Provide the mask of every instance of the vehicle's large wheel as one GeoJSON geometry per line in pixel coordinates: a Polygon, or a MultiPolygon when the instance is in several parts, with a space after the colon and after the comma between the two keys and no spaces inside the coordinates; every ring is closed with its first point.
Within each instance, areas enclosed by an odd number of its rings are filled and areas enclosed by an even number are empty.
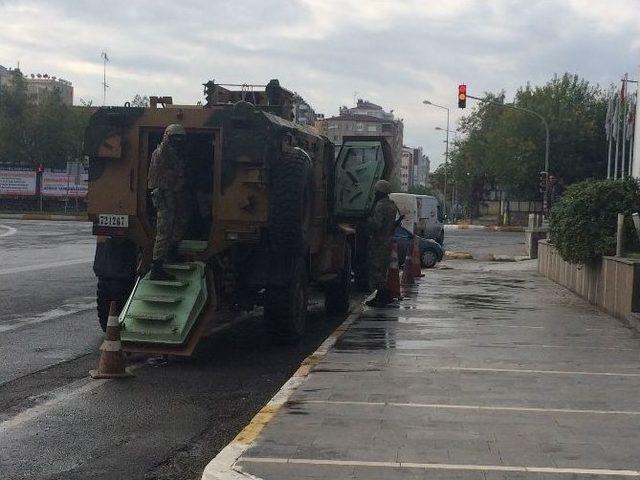
{"type": "Polygon", "coordinates": [[[311,163],[309,158],[305,152],[298,148],[290,152],[283,153],[281,157],[271,162],[270,169],[271,180],[270,191],[270,217],[269,232],[271,245],[274,252],[302,257],[306,243],[306,238],[312,211],[311,163]]]}
{"type": "Polygon", "coordinates": [[[264,316],[270,328],[274,342],[278,344],[293,344],[300,340],[305,331],[308,299],[308,279],[306,265],[301,257],[295,262],[288,284],[283,286],[269,286],[266,290],[264,310],[264,316]]]}
{"type": "Polygon", "coordinates": [[[123,308],[134,286],[134,280],[98,277],[97,288],[97,312],[100,325],[103,331],[106,331],[109,311],[111,301],[117,302],[118,311],[123,308]]]}
{"type": "Polygon", "coordinates": [[[423,268],[432,268],[437,264],[438,260],[437,256],[436,256],[435,252],[434,252],[430,250],[426,250],[421,256],[421,264],[423,268]]]}
{"type": "Polygon", "coordinates": [[[343,269],[341,271],[337,280],[327,285],[325,291],[325,309],[327,314],[336,316],[348,313],[350,306],[350,299],[352,272],[351,259],[351,248],[347,243],[345,249],[343,269]]]}

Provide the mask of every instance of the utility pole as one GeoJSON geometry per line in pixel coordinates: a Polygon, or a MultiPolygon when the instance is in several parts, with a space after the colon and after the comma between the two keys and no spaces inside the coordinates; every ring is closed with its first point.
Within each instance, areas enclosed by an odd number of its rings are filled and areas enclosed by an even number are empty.
{"type": "Polygon", "coordinates": [[[106,82],[106,65],[109,60],[108,56],[106,51],[101,52],[101,54],[103,61],[103,80],[102,84],[103,88],[103,106],[107,105],[106,104],[106,93],[108,86],[106,82]]]}
{"type": "Polygon", "coordinates": [[[449,145],[450,117],[450,109],[444,106],[435,104],[427,100],[423,100],[423,104],[432,106],[446,110],[447,114],[446,139],[445,159],[444,168],[444,186],[443,190],[444,206],[444,210],[445,216],[447,213],[446,201],[447,199],[447,171],[448,167],[449,145]]]}

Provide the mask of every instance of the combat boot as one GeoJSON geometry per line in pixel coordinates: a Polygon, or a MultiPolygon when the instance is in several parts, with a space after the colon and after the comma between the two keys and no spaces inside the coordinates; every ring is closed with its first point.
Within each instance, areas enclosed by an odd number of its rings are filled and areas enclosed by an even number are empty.
{"type": "Polygon", "coordinates": [[[163,267],[164,259],[157,259],[153,261],[151,268],[149,279],[157,281],[171,281],[175,280],[175,277],[167,272],[163,267]]]}
{"type": "Polygon", "coordinates": [[[366,301],[365,300],[365,305],[372,307],[378,307],[382,306],[381,302],[382,296],[381,289],[377,289],[374,297],[366,301]]]}
{"type": "Polygon", "coordinates": [[[365,302],[365,305],[376,308],[384,307],[388,305],[393,302],[393,298],[392,298],[387,290],[383,288],[379,288],[381,289],[377,289],[375,297],[365,302]]]}

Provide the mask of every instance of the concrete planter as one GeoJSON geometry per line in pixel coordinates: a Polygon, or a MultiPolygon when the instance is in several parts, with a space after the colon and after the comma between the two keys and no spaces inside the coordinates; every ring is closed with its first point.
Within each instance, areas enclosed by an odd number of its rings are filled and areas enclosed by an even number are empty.
{"type": "Polygon", "coordinates": [[[538,272],[551,280],[564,286],[583,298],[610,314],[622,320],[629,325],[637,328],[637,320],[640,309],[640,260],[615,257],[603,257],[602,261],[593,265],[581,265],[571,264],[563,260],[555,248],[547,240],[540,240],[538,247],[538,272]]]}

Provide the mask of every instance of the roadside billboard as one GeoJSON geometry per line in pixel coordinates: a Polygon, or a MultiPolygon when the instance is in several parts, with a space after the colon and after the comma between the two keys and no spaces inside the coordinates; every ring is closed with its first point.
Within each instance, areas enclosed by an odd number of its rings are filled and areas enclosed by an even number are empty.
{"type": "Polygon", "coordinates": [[[43,197],[74,198],[82,198],[87,195],[88,185],[88,178],[87,174],[75,175],[69,175],[66,173],[43,172],[42,177],[42,183],[41,192],[43,197]]]}
{"type": "Polygon", "coordinates": [[[0,196],[31,196],[36,194],[36,171],[6,170],[0,170],[0,196]]]}

